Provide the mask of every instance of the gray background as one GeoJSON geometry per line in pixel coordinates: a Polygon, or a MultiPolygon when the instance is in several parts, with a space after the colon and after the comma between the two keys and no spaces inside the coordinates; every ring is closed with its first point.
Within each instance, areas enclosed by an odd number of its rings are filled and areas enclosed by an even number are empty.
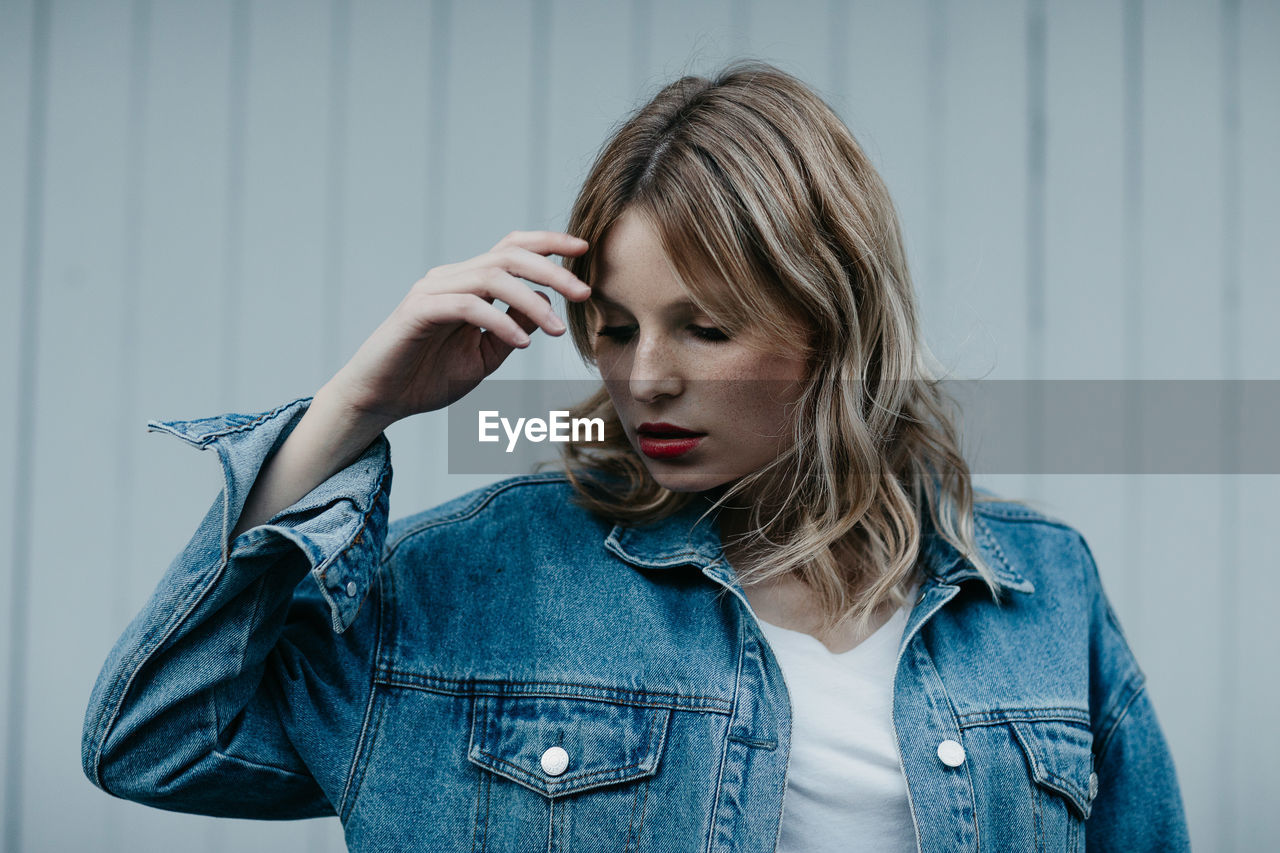
{"type": "MultiPolygon", "coordinates": [[[[512,229],[560,228],[591,158],[613,124],[670,78],[747,54],[776,62],[812,83],[846,120],[881,169],[900,208],[929,341],[956,376],[1016,379],[1277,379],[1279,137],[1280,5],[1272,0],[1060,0],[827,2],[525,0],[521,2],[193,2],[1,0],[0,7],[0,476],[0,600],[8,611],[0,635],[4,850],[341,850],[337,820],[259,824],[172,814],[116,800],[94,789],[79,770],[80,731],[86,699],[107,651],[214,499],[221,482],[215,457],[145,433],[145,421],[262,410],[316,391],[429,267],[478,255],[512,229]]],[[[981,478],[1001,494],[1025,497],[1083,530],[1144,671],[1180,771],[1194,845],[1202,851],[1267,850],[1280,835],[1276,596],[1276,476],[1020,475],[981,478]]],[[[394,517],[423,509],[491,478],[446,475],[444,411],[393,425],[394,517]]],[[[498,371],[501,378],[587,376],[565,340],[539,336],[498,371]]]]}

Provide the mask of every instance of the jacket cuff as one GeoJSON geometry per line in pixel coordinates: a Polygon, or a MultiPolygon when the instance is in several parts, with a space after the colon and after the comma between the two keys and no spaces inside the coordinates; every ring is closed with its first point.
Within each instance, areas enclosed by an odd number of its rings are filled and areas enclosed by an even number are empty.
{"type": "Polygon", "coordinates": [[[330,610],[333,629],[340,634],[352,624],[376,576],[385,539],[392,474],[389,441],[381,433],[361,456],[263,524],[243,532],[233,543],[227,540],[243,510],[249,492],[267,458],[283,444],[315,398],[303,397],[268,411],[251,414],[230,413],[192,420],[148,421],[147,432],[166,432],[201,450],[213,447],[218,453],[225,480],[221,536],[223,565],[234,559],[271,551],[289,542],[302,552],[330,610]]]}

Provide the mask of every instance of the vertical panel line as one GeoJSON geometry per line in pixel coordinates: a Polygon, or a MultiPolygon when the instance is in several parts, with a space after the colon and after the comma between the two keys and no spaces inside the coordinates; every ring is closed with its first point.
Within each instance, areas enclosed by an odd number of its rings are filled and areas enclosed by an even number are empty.
{"type": "MultiPolygon", "coordinates": [[[[150,70],[151,0],[134,0],[130,25],[129,74],[127,102],[127,141],[123,206],[123,273],[119,330],[117,338],[120,394],[115,414],[116,419],[112,443],[116,500],[112,501],[112,541],[110,545],[110,617],[115,630],[121,630],[129,617],[130,569],[133,564],[133,523],[135,504],[135,473],[137,469],[133,419],[138,408],[138,342],[140,335],[140,292],[142,276],[142,236],[144,185],[148,129],[148,81],[150,70]]],[[[103,842],[120,839],[120,815],[112,811],[107,817],[103,842]]]]}
{"type": "Polygon", "coordinates": [[[729,28],[730,48],[733,60],[744,56],[749,46],[750,39],[751,17],[750,0],[730,0],[729,19],[729,28]]]}
{"type": "MultiPolygon", "coordinates": [[[[1122,379],[1140,380],[1142,341],[1141,319],[1143,223],[1142,163],[1143,135],[1143,0],[1125,0],[1123,12],[1123,270],[1123,327],[1125,332],[1122,379]]],[[[1142,618],[1143,598],[1140,594],[1143,555],[1140,546],[1143,539],[1141,509],[1142,478],[1131,475],[1125,478],[1125,581],[1128,587],[1125,594],[1140,641],[1145,633],[1142,618]]],[[[1134,394],[1126,395],[1121,433],[1124,458],[1134,473],[1141,473],[1142,382],[1134,382],[1134,394]]]]}
{"type": "Polygon", "coordinates": [[[236,383],[240,375],[240,343],[238,313],[243,304],[241,280],[244,266],[244,223],[246,124],[250,54],[250,12],[247,0],[236,0],[231,13],[231,34],[229,56],[228,106],[228,131],[226,245],[220,324],[225,355],[219,366],[219,405],[227,412],[236,406],[236,383]]]}
{"type": "Polygon", "coordinates": [[[426,262],[423,270],[443,262],[440,235],[444,225],[445,205],[445,164],[450,115],[449,92],[451,64],[452,0],[435,0],[431,8],[430,56],[427,106],[428,150],[426,200],[426,227],[427,243],[425,247],[426,262]]]}
{"type": "Polygon", "coordinates": [[[936,303],[945,286],[945,213],[947,197],[945,163],[947,116],[946,68],[948,60],[946,0],[932,0],[929,14],[927,92],[928,105],[927,154],[930,193],[933,201],[928,207],[928,251],[930,270],[926,285],[930,291],[930,298],[936,303]]]}
{"type": "MultiPolygon", "coordinates": [[[[829,62],[829,101],[835,101],[838,93],[845,93],[849,85],[849,64],[847,60],[847,52],[851,37],[850,4],[847,0],[829,0],[828,6],[829,62]]],[[[846,98],[840,97],[839,102],[843,103],[846,98]]]]}
{"type": "Polygon", "coordinates": [[[343,232],[347,170],[347,148],[350,9],[349,0],[332,0],[330,27],[328,136],[325,176],[326,183],[323,287],[321,357],[325,380],[340,368],[341,297],[345,258],[343,232]]]}
{"type": "Polygon", "coordinates": [[[532,16],[529,115],[529,132],[530,146],[528,163],[529,185],[528,229],[548,227],[547,213],[550,127],[549,119],[550,103],[550,67],[551,13],[549,0],[533,0],[532,16]]]}
{"type": "MultiPolygon", "coordinates": [[[[1222,321],[1224,398],[1223,402],[1224,472],[1240,472],[1239,446],[1243,428],[1241,406],[1242,353],[1240,348],[1241,304],[1240,170],[1241,148],[1240,123],[1240,72],[1241,12],[1239,0],[1224,0],[1221,11],[1223,157],[1222,236],[1223,268],[1222,321]]],[[[1224,850],[1237,850],[1236,810],[1244,792],[1239,790],[1234,736],[1240,729],[1240,695],[1238,652],[1243,649],[1237,598],[1240,593],[1239,550],[1240,476],[1230,475],[1223,479],[1220,524],[1223,545],[1222,620],[1227,635],[1221,669],[1219,728],[1222,777],[1218,786],[1220,846],[1224,850]]]]}
{"type": "MultiPolygon", "coordinates": [[[[550,162],[550,54],[552,15],[550,0],[533,0],[531,28],[529,119],[528,199],[527,228],[561,230],[549,221],[548,209],[550,162]]],[[[550,357],[545,347],[534,348],[535,359],[527,359],[522,365],[523,376],[544,375],[550,357]]],[[[563,298],[553,291],[550,295],[554,305],[559,305],[563,311],[563,298]]]]}
{"type": "Polygon", "coordinates": [[[1027,40],[1027,210],[1027,321],[1029,336],[1029,372],[1033,390],[1028,411],[1031,421],[1028,426],[1028,452],[1033,492],[1038,496],[1042,493],[1046,456],[1044,438],[1046,426],[1045,399],[1045,312],[1047,121],[1046,112],[1047,86],[1046,55],[1047,29],[1045,0],[1029,0],[1027,40]]]}
{"type": "Polygon", "coordinates": [[[131,27],[131,60],[128,101],[128,147],[126,158],[124,213],[125,217],[125,252],[120,333],[121,399],[118,406],[114,445],[117,498],[114,502],[115,517],[113,526],[115,570],[112,599],[112,625],[122,626],[128,617],[129,587],[126,581],[131,561],[135,460],[133,430],[138,397],[137,376],[140,304],[139,291],[142,269],[143,174],[145,169],[148,117],[147,84],[150,68],[150,0],[134,0],[131,27]]]}
{"type": "Polygon", "coordinates": [[[36,383],[40,320],[39,280],[42,273],[43,228],[47,131],[47,108],[51,28],[49,3],[35,2],[33,11],[28,102],[24,204],[25,235],[22,244],[21,273],[22,277],[18,353],[18,393],[14,405],[15,420],[15,466],[10,570],[11,588],[9,603],[9,648],[4,805],[4,851],[15,853],[22,848],[22,784],[25,756],[25,703],[26,697],[30,562],[35,446],[36,383]]]}
{"type": "Polygon", "coordinates": [[[647,79],[651,62],[651,41],[652,17],[651,0],[632,0],[630,7],[630,36],[631,90],[638,98],[643,86],[647,86],[647,79]]]}

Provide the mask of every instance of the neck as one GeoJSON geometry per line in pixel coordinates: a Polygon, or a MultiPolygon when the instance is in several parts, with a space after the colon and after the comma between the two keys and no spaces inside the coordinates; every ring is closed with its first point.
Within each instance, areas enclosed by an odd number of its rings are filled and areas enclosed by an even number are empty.
{"type": "MultiPolygon", "coordinates": [[[[726,556],[739,573],[746,569],[769,563],[768,547],[739,542],[751,528],[751,516],[750,505],[744,506],[740,497],[722,508],[717,517],[719,533],[726,556]]],[[[852,569],[858,549],[855,530],[828,546],[829,550],[841,564],[852,569]]],[[[773,507],[763,511],[764,518],[768,518],[777,508],[773,507]]]]}

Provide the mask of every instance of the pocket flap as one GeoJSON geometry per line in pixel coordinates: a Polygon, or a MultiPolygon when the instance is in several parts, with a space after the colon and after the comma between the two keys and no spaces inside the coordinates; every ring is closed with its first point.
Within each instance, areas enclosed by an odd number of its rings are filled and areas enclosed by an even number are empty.
{"type": "MultiPolygon", "coordinates": [[[[550,797],[636,779],[656,773],[667,731],[672,709],[579,698],[535,696],[476,696],[468,757],[475,764],[550,797]],[[568,761],[559,773],[556,761],[547,761],[551,772],[544,768],[543,756],[555,746],[565,751],[568,761]]],[[[563,765],[564,754],[554,754],[563,765]]]]}
{"type": "Polygon", "coordinates": [[[1016,737],[1023,749],[1034,781],[1066,798],[1083,820],[1089,817],[1092,802],[1097,790],[1097,778],[1094,773],[1092,747],[1093,737],[1090,729],[1087,725],[1057,720],[1010,721],[1016,737]]]}

